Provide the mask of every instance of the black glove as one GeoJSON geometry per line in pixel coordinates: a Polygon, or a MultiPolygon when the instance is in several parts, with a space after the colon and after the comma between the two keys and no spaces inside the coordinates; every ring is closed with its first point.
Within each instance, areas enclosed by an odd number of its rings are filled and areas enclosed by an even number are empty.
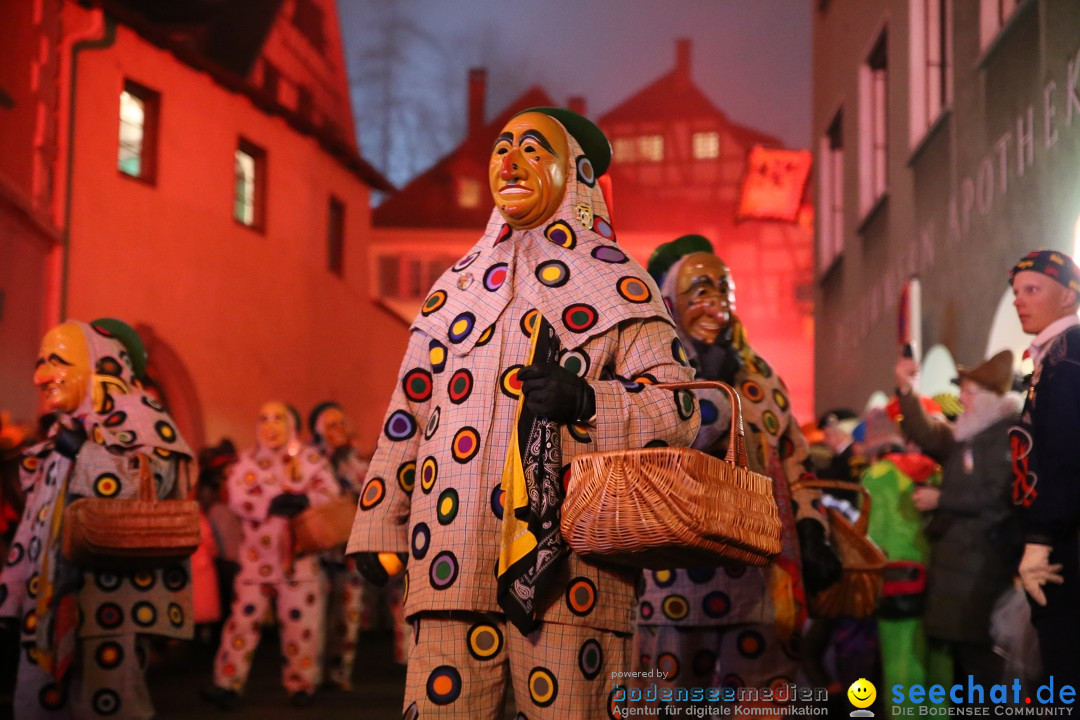
{"type": "Polygon", "coordinates": [[[562,424],[569,424],[590,419],[595,413],[595,394],[589,382],[560,366],[535,363],[519,371],[518,377],[521,381],[526,404],[529,410],[537,415],[562,424]]]}
{"type": "Polygon", "coordinates": [[[78,454],[82,446],[87,439],[87,434],[81,422],[74,421],[74,426],[70,428],[66,426],[61,426],[61,428],[54,438],[55,449],[61,454],[68,458],[73,460],[78,454]]]}
{"type": "Polygon", "coordinates": [[[810,518],[803,518],[796,523],[796,528],[799,539],[802,561],[802,572],[807,595],[815,595],[841,579],[842,572],[842,564],[836,553],[825,537],[825,527],[819,522],[810,518]]]}
{"type": "Polygon", "coordinates": [[[271,499],[268,511],[268,515],[273,516],[278,516],[286,518],[292,518],[307,509],[310,503],[308,498],[305,494],[299,493],[284,492],[271,499]]]}
{"type": "MultiPolygon", "coordinates": [[[[379,552],[361,552],[350,555],[354,560],[356,568],[364,578],[377,587],[384,587],[389,580],[389,575],[379,559],[379,552]]],[[[407,555],[403,553],[396,553],[403,564],[407,563],[407,555]]]]}
{"type": "Polygon", "coordinates": [[[705,379],[722,381],[728,384],[733,384],[737,372],[743,365],[743,359],[741,355],[732,343],[733,329],[729,327],[722,330],[720,334],[712,344],[706,344],[696,340],[691,340],[697,355],[697,362],[698,376],[705,379]]]}

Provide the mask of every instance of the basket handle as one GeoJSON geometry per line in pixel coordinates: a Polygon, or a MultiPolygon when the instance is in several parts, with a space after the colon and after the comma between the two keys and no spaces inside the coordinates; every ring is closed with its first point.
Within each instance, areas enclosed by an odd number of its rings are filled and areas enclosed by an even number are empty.
{"type": "Polygon", "coordinates": [[[861,492],[862,498],[859,517],[855,525],[855,530],[861,535],[866,535],[872,504],[871,496],[867,489],[859,483],[834,480],[819,480],[798,481],[792,489],[802,488],[815,489],[835,489],[861,492]]]}
{"type": "Polygon", "coordinates": [[[712,389],[721,389],[727,393],[732,407],[732,414],[730,426],[730,433],[735,441],[730,443],[724,460],[742,467],[748,467],[745,440],[745,434],[742,414],[741,401],[735,390],[729,385],[720,381],[704,380],[682,382],[660,383],[651,386],[656,388],[669,390],[712,389]]]}

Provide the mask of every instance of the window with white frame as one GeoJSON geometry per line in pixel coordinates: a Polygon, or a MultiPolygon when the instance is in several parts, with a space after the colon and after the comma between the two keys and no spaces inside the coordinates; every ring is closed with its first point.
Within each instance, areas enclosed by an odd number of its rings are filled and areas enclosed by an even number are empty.
{"type": "Polygon", "coordinates": [[[720,149],[719,132],[711,131],[713,132],[697,132],[692,135],[692,151],[694,159],[713,159],[719,157],[720,149]]]}
{"type": "Polygon", "coordinates": [[[637,151],[636,153],[637,144],[633,138],[621,137],[623,138],[616,138],[613,143],[613,157],[616,162],[634,162],[637,158],[637,151]]]}
{"type": "Polygon", "coordinates": [[[820,235],[818,241],[819,271],[824,274],[843,252],[844,242],[843,216],[844,212],[844,192],[843,111],[839,110],[819,142],[820,212],[820,235]]]}
{"type": "Polygon", "coordinates": [[[257,229],[262,229],[264,225],[265,169],[266,153],[261,147],[241,138],[234,154],[234,219],[245,225],[257,229]]]}
{"type": "Polygon", "coordinates": [[[997,37],[1005,25],[1025,0],[980,0],[980,48],[985,51],[997,37]]]}
{"type": "Polygon", "coordinates": [[[910,143],[912,147],[919,143],[936,120],[951,105],[953,64],[952,51],[953,23],[953,0],[913,0],[911,5],[909,38],[910,46],[909,58],[910,96],[909,100],[910,118],[910,143]]]}
{"type": "Polygon", "coordinates": [[[876,41],[860,70],[859,115],[859,204],[860,214],[865,215],[885,193],[887,188],[887,125],[888,103],[887,31],[883,30],[876,41]]]}
{"type": "Polygon", "coordinates": [[[153,183],[156,175],[156,153],[157,117],[159,112],[160,98],[158,93],[131,81],[126,81],[120,95],[118,153],[117,166],[120,172],[128,176],[153,183]]]}
{"type": "Polygon", "coordinates": [[[646,135],[638,138],[638,156],[640,160],[651,162],[659,162],[663,160],[664,154],[664,139],[662,135],[646,135]]]}
{"type": "Polygon", "coordinates": [[[377,285],[379,297],[389,300],[405,300],[416,301],[423,300],[444,271],[455,263],[460,257],[444,254],[436,250],[432,252],[409,251],[398,253],[388,253],[379,255],[377,259],[378,276],[377,285]]]}

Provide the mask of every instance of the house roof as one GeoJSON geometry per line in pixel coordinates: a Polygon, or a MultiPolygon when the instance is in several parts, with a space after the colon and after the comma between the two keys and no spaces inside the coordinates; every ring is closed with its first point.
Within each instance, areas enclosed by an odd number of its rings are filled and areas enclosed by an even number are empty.
{"type": "MultiPolygon", "coordinates": [[[[176,59],[194,69],[206,73],[221,87],[245,96],[258,108],[269,115],[279,116],[299,133],[314,138],[323,150],[333,157],[357,177],[374,189],[386,192],[394,192],[393,184],[357,152],[354,144],[331,126],[317,126],[306,117],[280,103],[271,95],[256,87],[243,76],[221,63],[226,62],[235,66],[250,64],[246,54],[214,57],[204,51],[203,44],[195,41],[199,34],[191,29],[183,33],[177,33],[174,18],[154,19],[153,15],[144,14],[140,0],[89,0],[94,4],[101,7],[107,15],[131,29],[150,43],[171,53],[176,59]]],[[[272,20],[280,7],[280,2],[267,2],[256,16],[255,29],[242,32],[246,40],[242,44],[250,51],[253,46],[261,46],[272,23],[264,22],[268,12],[272,20]]],[[[210,23],[211,29],[217,26],[208,18],[217,17],[207,9],[205,14],[183,19],[197,23],[210,23]]],[[[216,3],[202,2],[202,6],[212,6],[216,3]]]]}
{"type": "Polygon", "coordinates": [[[469,133],[457,147],[386,200],[373,211],[373,225],[388,227],[482,228],[489,217],[493,206],[488,189],[487,164],[493,140],[512,116],[524,109],[555,104],[549,95],[540,87],[532,86],[487,123],[479,125],[469,133]],[[458,201],[456,181],[463,179],[479,182],[481,197],[479,204],[473,208],[461,207],[458,201]]]}
{"type": "Polygon", "coordinates": [[[666,121],[672,118],[683,118],[697,116],[717,117],[726,123],[728,119],[693,82],[688,72],[676,67],[610,110],[599,118],[599,124],[603,127],[625,122],[637,123],[652,121],[666,121]]]}

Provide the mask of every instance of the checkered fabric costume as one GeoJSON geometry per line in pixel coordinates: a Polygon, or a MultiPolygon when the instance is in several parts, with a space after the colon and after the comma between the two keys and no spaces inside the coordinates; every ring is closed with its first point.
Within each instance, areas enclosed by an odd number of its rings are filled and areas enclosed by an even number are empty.
{"type": "Polygon", "coordinates": [[[698,415],[692,394],[652,389],[650,383],[688,380],[692,375],[654,282],[618,247],[592,168],[577,142],[568,135],[572,165],[563,202],[547,224],[527,231],[512,230],[494,210],[484,235],[471,251],[437,281],[416,320],[359,506],[347,552],[378,551],[408,552],[405,611],[420,627],[410,652],[405,709],[425,717],[502,717],[495,708],[512,671],[518,708],[532,717],[604,717],[612,672],[625,669],[625,639],[632,630],[636,572],[590,563],[571,553],[561,567],[560,588],[538,612],[541,629],[525,638],[501,619],[493,621],[507,643],[498,656],[478,664],[466,631],[474,621],[456,619],[459,613],[502,615],[496,596],[495,570],[500,546],[503,507],[502,474],[520,394],[519,372],[542,312],[561,342],[560,365],[589,380],[596,398],[595,421],[561,428],[565,482],[572,457],[579,453],[643,447],[650,444],[688,445],[697,431],[698,415]],[[548,673],[528,677],[535,667],[548,673]]]}

